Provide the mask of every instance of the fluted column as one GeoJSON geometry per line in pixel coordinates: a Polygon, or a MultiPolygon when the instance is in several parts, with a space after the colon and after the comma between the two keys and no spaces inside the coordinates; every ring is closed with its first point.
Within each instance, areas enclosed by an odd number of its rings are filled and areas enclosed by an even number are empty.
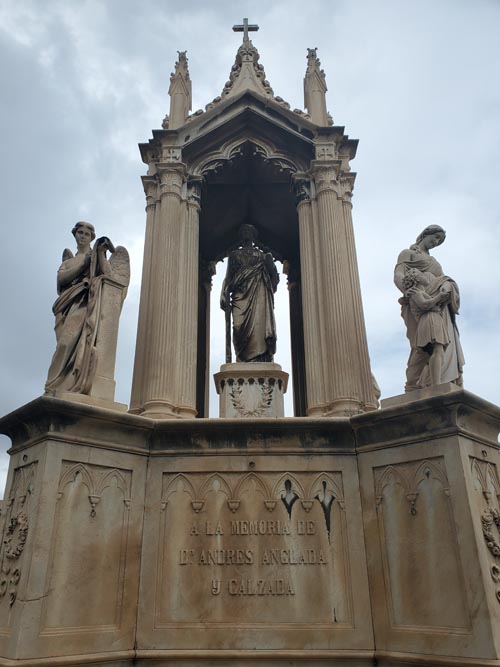
{"type": "Polygon", "coordinates": [[[182,190],[184,182],[184,166],[179,163],[166,164],[162,163],[157,165],[160,178],[160,202],[158,218],[155,223],[155,233],[152,256],[150,296],[152,312],[144,338],[147,351],[144,382],[144,416],[155,418],[178,417],[176,378],[179,327],[178,310],[180,305],[179,284],[179,275],[182,270],[180,252],[181,228],[187,212],[182,205],[182,190]]]}
{"type": "Polygon", "coordinates": [[[201,181],[193,180],[188,183],[186,210],[186,218],[181,230],[180,256],[181,260],[180,271],[177,277],[179,298],[178,305],[178,316],[179,330],[177,338],[176,371],[176,377],[177,397],[176,404],[179,417],[196,417],[197,324],[198,308],[198,285],[199,219],[201,188],[201,181]]]}
{"type": "Polygon", "coordinates": [[[197,404],[198,416],[205,417],[209,417],[209,397],[212,380],[210,373],[210,307],[212,283],[212,278],[215,273],[215,262],[210,262],[203,259],[199,262],[198,305],[197,380],[197,404]]]}
{"type": "Polygon", "coordinates": [[[300,271],[295,262],[285,261],[283,268],[283,272],[287,274],[287,283],[289,295],[290,330],[291,357],[293,380],[293,396],[294,416],[307,416],[307,403],[305,369],[304,340],[304,330],[302,306],[302,295],[300,271]]]}
{"type": "Polygon", "coordinates": [[[348,273],[350,280],[350,291],[352,299],[354,327],[357,333],[355,338],[356,348],[356,357],[358,362],[361,393],[365,410],[372,410],[377,408],[380,391],[372,374],[368,349],[366,330],[362,301],[359,275],[352,217],[352,192],[356,174],[347,174],[341,174],[341,189],[345,230],[347,246],[346,258],[348,263],[348,273]]]}
{"type": "Polygon", "coordinates": [[[319,299],[321,292],[319,284],[318,261],[318,251],[315,236],[314,223],[309,180],[296,178],[295,186],[298,202],[297,208],[299,224],[301,274],[302,290],[302,301],[304,336],[305,373],[306,379],[307,411],[308,416],[320,416],[324,414],[326,407],[325,385],[323,371],[325,365],[324,348],[321,342],[320,309],[319,299]]]}
{"type": "Polygon", "coordinates": [[[141,413],[144,400],[144,380],[146,368],[147,353],[146,340],[146,333],[150,328],[150,321],[152,316],[151,297],[151,276],[153,248],[153,240],[155,236],[155,226],[157,206],[159,210],[159,197],[158,178],[154,176],[144,176],[142,180],[146,197],[146,225],[141,288],[136,346],[130,408],[131,413],[141,413]]]}
{"type": "Polygon", "coordinates": [[[333,160],[313,161],[312,169],[316,190],[321,257],[320,263],[323,283],[323,305],[326,315],[326,325],[328,361],[327,370],[327,389],[328,415],[346,415],[358,413],[366,409],[365,370],[360,370],[363,363],[359,358],[359,337],[363,338],[366,344],[365,331],[358,328],[359,318],[354,312],[361,306],[355,299],[353,284],[360,281],[352,267],[356,264],[353,241],[348,234],[339,184],[340,161],[333,160]]]}

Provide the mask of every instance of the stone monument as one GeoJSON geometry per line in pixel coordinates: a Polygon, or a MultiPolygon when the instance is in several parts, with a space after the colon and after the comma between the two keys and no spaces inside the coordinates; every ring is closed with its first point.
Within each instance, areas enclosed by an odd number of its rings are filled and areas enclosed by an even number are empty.
{"type": "MultiPolygon", "coordinates": [[[[280,666],[397,667],[498,667],[500,660],[500,483],[498,466],[500,409],[455,385],[433,384],[384,401],[380,410],[368,356],[351,217],[351,197],[355,177],[349,166],[358,145],[327,114],[325,77],[315,49],[308,50],[304,87],[305,111],[293,109],[273,92],[248,33],[257,29],[246,20],[234,29],[244,34],[223,93],[191,116],[191,87],[186,52],[181,51],[170,83],[171,113],[140,151],[147,166],[145,255],[130,412],[121,412],[106,393],[104,405],[93,399],[99,378],[75,374],[62,341],[77,339],[80,325],[95,313],[91,280],[102,275],[100,330],[112,308],[105,300],[107,249],[116,255],[107,239],[90,246],[93,229],[86,223],[76,229],[77,257],[66,256],[60,273],[57,317],[66,289],[68,302],[89,281],[85,310],[75,307],[61,331],[45,394],[0,420],[0,430],[12,439],[0,547],[0,667],[149,667],[280,666]],[[225,378],[225,419],[207,419],[210,278],[218,261],[230,254],[223,306],[232,319],[237,371],[236,383],[225,378]],[[277,395],[286,389],[286,378],[275,370],[272,295],[277,283],[275,260],[283,262],[289,289],[295,417],[279,418],[277,395]],[[271,413],[252,395],[254,380],[268,391],[274,379],[271,413]],[[247,270],[241,283],[235,279],[245,262],[247,270]],[[249,306],[248,321],[236,307],[249,306]]],[[[413,357],[420,360],[408,380],[421,387],[424,367],[441,383],[444,360],[431,364],[429,358],[453,344],[444,340],[449,312],[459,293],[427,251],[444,240],[444,231],[428,227],[398,261],[395,280],[402,291],[413,357]],[[421,325],[439,327],[443,338],[426,341],[421,325]]]]}

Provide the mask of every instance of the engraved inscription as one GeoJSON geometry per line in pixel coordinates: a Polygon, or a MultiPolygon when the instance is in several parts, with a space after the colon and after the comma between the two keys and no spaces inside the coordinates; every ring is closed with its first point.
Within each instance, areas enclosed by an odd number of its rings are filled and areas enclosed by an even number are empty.
{"type": "Polygon", "coordinates": [[[161,499],[158,505],[160,548],[158,563],[159,593],[157,600],[156,627],[193,621],[193,608],[200,622],[229,622],[237,612],[241,616],[241,601],[244,597],[244,621],[255,623],[268,623],[288,615],[280,600],[286,598],[293,602],[296,622],[352,623],[351,590],[344,498],[341,473],[232,473],[164,473],[161,499]]]}

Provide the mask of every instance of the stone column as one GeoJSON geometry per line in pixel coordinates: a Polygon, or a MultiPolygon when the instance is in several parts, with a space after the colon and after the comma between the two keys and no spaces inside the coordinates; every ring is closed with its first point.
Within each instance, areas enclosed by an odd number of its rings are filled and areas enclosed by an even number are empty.
{"type": "Polygon", "coordinates": [[[345,235],[346,233],[347,250],[346,257],[348,265],[348,273],[350,284],[350,294],[352,298],[352,306],[354,326],[357,335],[354,339],[356,346],[356,357],[359,369],[359,378],[362,402],[365,410],[377,410],[380,391],[372,374],[368,349],[366,330],[362,300],[352,218],[352,192],[356,174],[348,173],[342,173],[340,178],[343,209],[345,235]]]}
{"type": "Polygon", "coordinates": [[[176,384],[176,372],[178,348],[178,336],[182,333],[178,313],[182,297],[179,293],[179,275],[183,268],[180,256],[181,229],[187,213],[186,207],[182,205],[182,192],[185,179],[184,164],[173,163],[159,163],[157,167],[160,178],[160,203],[155,222],[155,231],[151,265],[150,305],[151,315],[148,319],[147,326],[143,339],[136,344],[146,346],[145,373],[143,381],[143,415],[153,418],[174,418],[180,416],[176,402],[178,395],[176,384]]]}
{"type": "Polygon", "coordinates": [[[181,230],[179,254],[180,258],[177,289],[179,294],[177,315],[179,327],[177,339],[176,369],[176,377],[177,399],[176,404],[179,417],[195,417],[197,412],[196,407],[197,330],[198,302],[198,275],[199,219],[201,188],[201,178],[188,182],[186,209],[186,218],[181,230]]]}
{"type": "Polygon", "coordinates": [[[151,275],[153,264],[153,241],[156,232],[157,204],[159,210],[159,199],[158,178],[154,176],[146,176],[142,178],[146,198],[146,219],[145,240],[141,288],[138,325],[130,408],[129,412],[137,414],[141,412],[144,401],[144,380],[146,372],[147,349],[146,342],[152,315],[152,284],[151,275]]]}
{"type": "Polygon", "coordinates": [[[201,260],[199,268],[198,301],[198,331],[197,354],[197,408],[198,416],[203,417],[209,417],[209,398],[211,377],[210,374],[210,307],[212,283],[212,277],[215,273],[215,262],[208,262],[205,260],[201,260]]]}
{"type": "Polygon", "coordinates": [[[325,403],[326,399],[323,372],[325,361],[321,339],[320,310],[319,299],[321,292],[318,269],[318,252],[316,244],[310,186],[309,179],[297,177],[294,181],[298,202],[297,206],[299,225],[301,269],[305,367],[307,402],[307,415],[312,416],[322,416],[325,412],[325,403]]]}
{"type": "Polygon", "coordinates": [[[327,415],[346,415],[355,414],[370,408],[366,403],[366,376],[371,377],[370,368],[366,366],[367,358],[360,358],[360,348],[367,343],[364,329],[358,329],[361,316],[360,301],[356,296],[359,285],[356,264],[351,222],[345,219],[339,179],[341,162],[337,160],[313,160],[312,169],[316,190],[318,214],[320,261],[324,299],[322,304],[326,317],[327,348],[323,351],[327,359],[327,415]],[[359,343],[358,338],[364,339],[359,343]]]}
{"type": "Polygon", "coordinates": [[[293,381],[293,394],[294,416],[307,416],[307,402],[305,368],[304,339],[304,327],[302,307],[302,297],[301,280],[299,267],[292,263],[287,261],[284,265],[284,271],[287,275],[287,280],[289,296],[290,332],[291,354],[293,381]]]}

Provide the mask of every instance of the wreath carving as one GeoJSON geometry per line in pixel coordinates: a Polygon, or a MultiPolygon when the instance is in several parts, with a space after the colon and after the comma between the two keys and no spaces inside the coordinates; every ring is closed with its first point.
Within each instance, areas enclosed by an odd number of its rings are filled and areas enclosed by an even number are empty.
{"type": "Polygon", "coordinates": [[[4,551],[6,558],[11,560],[19,558],[23,551],[25,546],[29,524],[28,516],[24,511],[20,511],[17,516],[10,519],[9,525],[4,542],[4,551]]]}
{"type": "Polygon", "coordinates": [[[496,558],[500,558],[500,543],[496,540],[492,530],[494,525],[496,526],[498,531],[500,532],[500,512],[498,509],[491,507],[487,507],[481,515],[481,519],[483,534],[488,548],[496,558]]]}
{"type": "Polygon", "coordinates": [[[239,383],[234,383],[229,394],[232,404],[236,411],[243,417],[259,417],[264,415],[271,405],[273,393],[273,385],[267,383],[260,385],[261,389],[261,395],[257,404],[252,408],[245,404],[243,396],[243,390],[239,383]]]}

